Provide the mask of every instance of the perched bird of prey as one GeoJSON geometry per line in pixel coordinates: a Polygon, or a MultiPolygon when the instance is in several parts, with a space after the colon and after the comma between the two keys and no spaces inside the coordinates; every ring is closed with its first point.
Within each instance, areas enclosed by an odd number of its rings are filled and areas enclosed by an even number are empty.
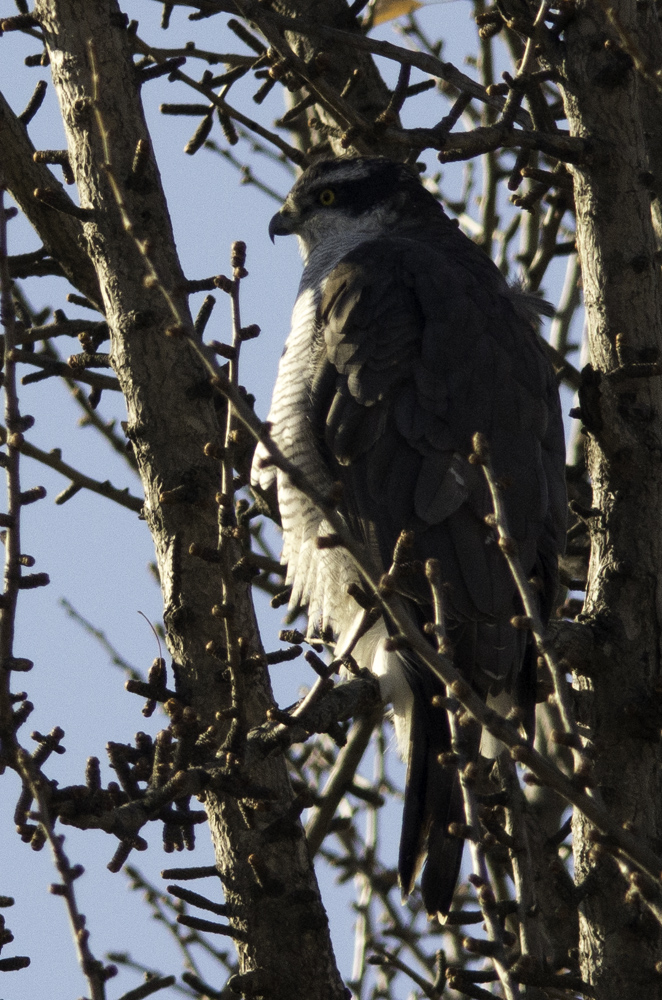
{"type": "MultiPolygon", "coordinates": [[[[491,706],[519,705],[533,730],[537,661],[527,632],[513,628],[509,620],[523,611],[507,565],[485,518],[493,510],[481,469],[468,462],[475,431],[485,434],[496,474],[508,486],[503,492],[510,528],[526,573],[537,578],[542,615],[548,617],[557,587],[557,558],[565,538],[564,436],[555,376],[536,337],[536,318],[529,301],[510,288],[490,258],[460,231],[410,167],[382,158],[341,158],[318,161],[304,172],[269,225],[270,236],[296,233],[305,265],[268,417],[275,442],[319,490],[340,495],[338,510],[349,531],[368,548],[379,570],[388,570],[399,535],[406,528],[413,538],[411,560],[439,559],[444,586],[448,635],[458,670],[491,706]]],[[[451,748],[447,712],[432,701],[445,687],[412,653],[386,648],[390,622],[381,618],[353,649],[356,660],[379,676],[383,697],[392,703],[398,741],[408,764],[399,864],[401,891],[409,894],[425,857],[421,888],[428,913],[448,913],[460,867],[463,841],[448,835],[449,822],[465,822],[457,772],[440,765],[438,756],[451,748]]],[[[340,652],[361,611],[347,589],[361,578],[343,547],[319,548],[316,540],[331,530],[320,511],[257,451],[253,477],[266,489],[276,481],[292,607],[308,606],[309,635],[332,635],[340,652]]],[[[433,619],[429,588],[423,574],[407,578],[402,598],[418,627],[433,619]]]]}

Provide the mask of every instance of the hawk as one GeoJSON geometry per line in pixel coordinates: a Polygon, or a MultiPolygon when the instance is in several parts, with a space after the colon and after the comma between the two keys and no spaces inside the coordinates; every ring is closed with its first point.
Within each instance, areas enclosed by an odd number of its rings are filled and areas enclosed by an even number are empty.
{"type": "MultiPolygon", "coordinates": [[[[270,223],[270,236],[296,234],[305,265],[268,417],[275,442],[319,490],[340,495],[338,511],[350,532],[368,548],[378,569],[388,570],[400,532],[408,530],[413,541],[412,560],[438,559],[445,588],[446,623],[457,669],[491,706],[519,705],[531,736],[535,709],[536,656],[528,633],[515,629],[509,621],[523,610],[507,565],[485,518],[493,509],[481,470],[468,462],[475,431],[488,439],[495,473],[509,485],[504,494],[510,528],[527,574],[537,577],[541,613],[548,616],[556,594],[558,555],[564,546],[566,509],[564,436],[555,376],[537,339],[536,316],[529,299],[510,288],[490,258],[458,229],[411,167],[382,158],[321,159],[303,173],[270,223]]],[[[399,862],[402,894],[410,893],[424,858],[421,891],[428,913],[448,913],[461,863],[463,841],[448,835],[448,823],[465,821],[457,773],[440,765],[438,756],[451,748],[448,717],[433,696],[446,693],[442,683],[411,653],[388,649],[389,622],[381,618],[355,648],[354,657],[378,676],[384,700],[392,703],[398,743],[408,763],[399,862]]],[[[315,505],[267,462],[259,448],[252,478],[267,490],[276,481],[291,607],[308,606],[309,635],[334,636],[337,652],[351,634],[360,609],[347,590],[360,576],[343,547],[317,547],[317,538],[332,531],[315,505]]],[[[422,574],[407,579],[403,600],[420,628],[433,617],[429,589],[422,574]]]]}

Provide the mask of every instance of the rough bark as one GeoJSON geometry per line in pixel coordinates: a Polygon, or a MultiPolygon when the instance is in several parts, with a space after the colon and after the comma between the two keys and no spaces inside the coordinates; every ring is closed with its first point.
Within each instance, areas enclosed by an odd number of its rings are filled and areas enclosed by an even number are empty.
{"type": "MultiPolygon", "coordinates": [[[[596,782],[608,808],[621,823],[631,823],[643,836],[655,840],[662,835],[662,781],[657,707],[662,629],[662,523],[659,516],[662,508],[662,383],[658,377],[637,377],[636,364],[658,358],[662,342],[660,271],[651,214],[651,178],[641,101],[642,83],[600,4],[581,2],[567,32],[561,67],[563,92],[571,133],[591,140],[591,157],[585,165],[573,168],[579,248],[588,321],[591,370],[585,376],[581,400],[582,419],[587,430],[589,468],[593,486],[593,507],[601,512],[591,519],[592,549],[585,614],[593,627],[599,666],[592,677],[576,678],[583,718],[592,731],[596,782]]],[[[662,997],[662,981],[654,966],[662,956],[661,930],[634,902],[624,901],[627,885],[609,854],[592,843],[590,825],[578,815],[575,820],[575,872],[584,893],[580,908],[580,956],[583,977],[594,985],[601,1000],[626,997],[662,997]]],[[[631,38],[637,38],[637,12],[634,0],[618,4],[619,22],[631,38]]]]}
{"type": "Polygon", "coordinates": [[[637,5],[638,29],[638,43],[641,42],[641,54],[647,70],[646,75],[639,78],[639,98],[645,139],[648,153],[652,202],[652,213],[658,248],[662,247],[662,154],[662,91],[658,80],[650,76],[650,70],[655,70],[659,67],[662,50],[662,28],[656,10],[646,5],[637,5]]]}
{"type": "MultiPolygon", "coordinates": [[[[164,335],[174,318],[159,287],[145,287],[146,264],[132,236],[125,230],[104,163],[105,155],[95,113],[88,40],[93,38],[100,79],[97,106],[108,134],[112,172],[122,192],[137,240],[148,240],[150,261],[181,316],[190,321],[182,276],[157,167],[151,158],[140,185],[128,183],[137,142],[148,139],[122,15],[114,0],[38,0],[35,13],[43,26],[81,204],[94,214],[82,224],[87,251],[96,271],[111,335],[112,359],[126,399],[129,437],[133,443],[145,492],[145,514],[154,540],[163,593],[168,645],[175,665],[178,691],[208,724],[231,700],[220,662],[204,647],[211,640],[224,645],[223,623],[209,613],[222,594],[221,567],[189,555],[191,542],[215,549],[219,535],[215,494],[219,486],[219,465],[203,453],[205,442],[217,440],[219,432],[204,370],[185,340],[164,335]]],[[[346,992],[335,966],[327,922],[300,823],[290,812],[293,796],[282,756],[255,763],[248,778],[270,789],[275,804],[271,812],[257,813],[208,792],[206,801],[219,869],[241,960],[237,988],[248,995],[275,998],[342,998],[346,992]],[[278,835],[273,823],[286,816],[288,821],[278,835]]],[[[273,700],[266,669],[255,659],[244,664],[245,720],[252,726],[262,721],[273,700]]],[[[246,639],[246,660],[261,649],[249,593],[238,589],[235,627],[246,639]]],[[[26,204],[26,214],[33,219],[35,206],[26,204]]]]}

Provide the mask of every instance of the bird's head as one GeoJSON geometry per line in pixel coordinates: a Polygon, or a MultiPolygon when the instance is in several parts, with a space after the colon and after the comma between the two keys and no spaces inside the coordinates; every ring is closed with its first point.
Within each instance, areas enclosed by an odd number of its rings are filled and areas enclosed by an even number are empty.
{"type": "Polygon", "coordinates": [[[297,234],[304,261],[319,247],[337,243],[354,243],[376,237],[423,210],[442,212],[434,197],[422,185],[415,170],[403,164],[383,158],[348,158],[320,160],[306,170],[291,189],[281,210],[270,220],[269,231],[272,240],[277,235],[297,234]]]}

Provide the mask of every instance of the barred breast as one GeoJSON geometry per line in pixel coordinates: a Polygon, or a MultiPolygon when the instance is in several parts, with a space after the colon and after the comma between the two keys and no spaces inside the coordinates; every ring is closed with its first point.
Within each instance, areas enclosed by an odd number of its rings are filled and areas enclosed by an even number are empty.
{"type": "MultiPolygon", "coordinates": [[[[346,595],[350,582],[358,581],[358,574],[350,558],[343,549],[318,549],[316,543],[317,537],[331,533],[331,528],[308,498],[293,486],[284,473],[271,467],[260,467],[267,453],[258,445],[253,467],[252,480],[266,489],[276,480],[283,531],[283,546],[281,562],[287,565],[286,583],[292,588],[290,608],[308,605],[309,634],[318,634],[329,629],[336,637],[354,617],[357,605],[346,595]]],[[[298,467],[318,490],[329,491],[333,484],[333,476],[320,453],[310,419],[310,392],[316,353],[320,348],[316,317],[324,277],[350,247],[344,247],[325,260],[310,261],[304,272],[292,316],[292,325],[280,363],[269,414],[273,438],[286,457],[298,467]]]]}
{"type": "MultiPolygon", "coordinates": [[[[308,498],[293,486],[286,475],[269,464],[261,465],[267,452],[258,444],[251,479],[266,490],[276,481],[283,533],[282,563],[287,565],[286,584],[292,587],[289,609],[307,605],[309,637],[331,634],[336,641],[336,654],[340,656],[360,611],[355,601],[346,593],[350,584],[360,582],[359,572],[343,548],[318,549],[317,538],[331,533],[330,525],[308,498]]],[[[329,492],[334,484],[333,473],[324,460],[312,425],[310,393],[319,352],[326,350],[317,317],[326,277],[345,255],[375,233],[353,233],[331,241],[323,253],[313,253],[306,263],[292,317],[291,328],[280,363],[268,418],[273,438],[286,457],[298,467],[318,490],[329,492]]],[[[408,754],[413,697],[398,653],[386,651],[387,628],[381,619],[353,650],[359,666],[370,668],[378,677],[383,700],[392,704],[398,747],[403,758],[408,754]]]]}

